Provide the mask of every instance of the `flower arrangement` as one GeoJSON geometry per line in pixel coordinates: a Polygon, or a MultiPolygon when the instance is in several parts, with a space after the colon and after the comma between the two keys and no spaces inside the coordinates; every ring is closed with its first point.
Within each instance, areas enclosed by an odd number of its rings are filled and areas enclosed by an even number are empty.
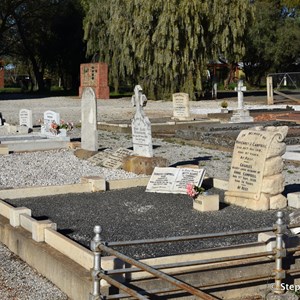
{"type": "Polygon", "coordinates": [[[50,131],[55,134],[59,134],[61,129],[67,129],[65,130],[70,131],[72,130],[74,126],[73,122],[66,122],[63,120],[62,119],[60,124],[57,124],[54,120],[50,125],[50,131]]]}
{"type": "Polygon", "coordinates": [[[191,183],[188,183],[186,187],[186,189],[188,196],[189,196],[194,199],[200,194],[202,194],[205,190],[204,188],[197,186],[191,183]]]}

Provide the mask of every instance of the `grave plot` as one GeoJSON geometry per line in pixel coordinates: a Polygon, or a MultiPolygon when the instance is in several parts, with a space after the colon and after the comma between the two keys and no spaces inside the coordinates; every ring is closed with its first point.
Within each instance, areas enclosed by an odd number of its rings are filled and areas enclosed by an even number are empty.
{"type": "MultiPolygon", "coordinates": [[[[103,228],[102,235],[103,239],[109,241],[119,241],[141,239],[145,239],[202,234],[267,227],[272,226],[276,217],[276,210],[261,212],[254,211],[232,205],[221,205],[220,211],[210,212],[201,212],[194,210],[191,198],[184,194],[146,193],[145,186],[99,193],[56,195],[46,197],[6,200],[14,206],[24,206],[31,209],[33,217],[49,219],[57,224],[58,231],[88,248],[90,241],[93,237],[93,227],[100,224],[103,228]]],[[[161,246],[143,246],[120,248],[121,252],[136,258],[142,258],[190,252],[194,252],[200,249],[222,246],[223,247],[238,244],[258,241],[256,234],[250,236],[234,237],[227,239],[214,239],[210,241],[187,242],[161,246]]],[[[287,208],[283,210],[286,219],[292,210],[287,208]]],[[[220,192],[220,199],[224,194],[220,192]]]]}
{"type": "Polygon", "coordinates": [[[192,141],[196,142],[198,145],[211,148],[220,149],[226,149],[232,152],[234,145],[235,141],[237,137],[241,130],[250,128],[258,126],[288,126],[289,128],[285,142],[288,145],[295,145],[300,143],[300,126],[294,123],[288,122],[273,121],[263,122],[264,123],[256,122],[248,124],[229,124],[229,123],[202,125],[195,125],[191,126],[187,129],[181,130],[176,131],[175,137],[185,140],[192,141]]]}

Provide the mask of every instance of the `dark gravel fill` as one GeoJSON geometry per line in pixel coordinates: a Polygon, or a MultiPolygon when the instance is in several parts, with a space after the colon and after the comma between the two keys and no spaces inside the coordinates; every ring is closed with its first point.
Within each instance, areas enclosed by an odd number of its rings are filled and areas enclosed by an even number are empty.
{"type": "MultiPolygon", "coordinates": [[[[276,220],[276,211],[254,211],[235,206],[221,204],[221,210],[216,212],[198,212],[192,208],[192,199],[186,195],[172,194],[146,193],[144,187],[126,189],[96,193],[72,194],[11,200],[5,200],[16,207],[24,206],[31,209],[33,217],[39,219],[49,219],[58,224],[58,231],[85,246],[89,247],[89,242],[94,237],[93,229],[94,225],[101,225],[103,229],[101,236],[106,241],[116,241],[157,238],[221,232],[268,227],[272,226],[276,220]]],[[[155,245],[149,245],[121,247],[115,249],[136,258],[141,258],[168,255],[185,252],[192,252],[198,249],[226,246],[257,241],[257,235],[241,236],[180,243],[167,243],[155,245]]],[[[292,209],[284,209],[285,219],[292,209]]],[[[218,191],[222,198],[224,192],[218,191]]]]}

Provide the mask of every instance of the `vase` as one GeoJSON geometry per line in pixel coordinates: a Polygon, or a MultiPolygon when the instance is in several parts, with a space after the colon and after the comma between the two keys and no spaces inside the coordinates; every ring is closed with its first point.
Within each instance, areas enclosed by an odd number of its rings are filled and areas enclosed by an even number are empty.
{"type": "Polygon", "coordinates": [[[62,137],[66,137],[67,135],[67,129],[61,128],[63,129],[59,129],[58,136],[62,137]]]}
{"type": "Polygon", "coordinates": [[[218,211],[219,209],[219,196],[218,194],[214,195],[200,194],[193,200],[193,208],[197,210],[202,212],[211,211],[218,211]]]}

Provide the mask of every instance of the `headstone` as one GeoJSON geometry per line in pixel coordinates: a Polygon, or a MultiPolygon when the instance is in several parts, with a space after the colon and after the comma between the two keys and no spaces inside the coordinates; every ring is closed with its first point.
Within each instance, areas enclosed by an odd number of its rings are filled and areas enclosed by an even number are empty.
{"type": "Polygon", "coordinates": [[[0,62],[0,88],[4,88],[4,83],[5,73],[4,73],[5,71],[3,65],[2,67],[2,62],[0,62]]]}
{"type": "Polygon", "coordinates": [[[49,136],[57,136],[57,132],[56,131],[51,129],[51,124],[55,123],[56,124],[60,124],[60,114],[56,112],[52,111],[49,110],[49,111],[44,112],[44,123],[41,127],[41,134],[49,136]]]}
{"type": "Polygon", "coordinates": [[[253,117],[250,116],[249,110],[245,109],[244,107],[243,92],[246,91],[246,86],[243,85],[243,80],[240,80],[239,79],[237,88],[235,88],[235,92],[236,90],[238,94],[238,107],[236,111],[235,109],[231,118],[231,122],[234,123],[253,122],[253,117]]]}
{"type": "Polygon", "coordinates": [[[104,151],[100,151],[98,152],[94,155],[89,158],[88,157],[88,161],[94,165],[98,166],[102,166],[104,160],[112,155],[112,153],[113,153],[111,149],[105,149],[104,151]]]}
{"type": "Polygon", "coordinates": [[[191,120],[189,102],[189,95],[185,93],[176,93],[172,95],[173,101],[173,119],[184,120],[191,120]]]}
{"type": "Polygon", "coordinates": [[[123,158],[132,155],[133,151],[125,148],[120,148],[114,152],[103,160],[102,165],[104,167],[113,169],[117,169],[122,168],[123,162],[123,158]]]}
{"type": "Polygon", "coordinates": [[[150,121],[143,111],[143,106],[145,106],[147,102],[146,96],[142,93],[142,89],[140,85],[136,85],[134,89],[135,94],[132,98],[132,103],[136,108],[136,112],[131,124],[132,128],[133,148],[134,155],[142,156],[147,157],[153,157],[152,136],[151,129],[151,125],[150,121]]]}
{"type": "Polygon", "coordinates": [[[94,91],[97,99],[109,99],[108,73],[108,65],[105,63],[89,63],[87,64],[81,64],[80,67],[80,80],[79,97],[82,97],[83,89],[87,87],[91,87],[94,91]]]}
{"type": "Polygon", "coordinates": [[[3,126],[5,121],[2,116],[2,114],[0,111],[0,126],[3,126]]]}
{"type": "Polygon", "coordinates": [[[189,182],[197,186],[201,186],[205,174],[205,170],[201,169],[181,168],[176,168],[170,167],[164,168],[156,167],[153,172],[146,188],[146,192],[168,193],[183,194],[187,193],[186,187],[189,182]]]}
{"type": "Polygon", "coordinates": [[[44,112],[44,125],[49,126],[50,126],[51,123],[55,122],[56,124],[60,124],[60,114],[56,112],[52,111],[48,111],[44,112]]]}
{"type": "Polygon", "coordinates": [[[27,126],[29,128],[33,128],[32,114],[32,110],[25,109],[21,109],[19,113],[19,124],[22,126],[27,126]]]}
{"type": "Polygon", "coordinates": [[[288,130],[288,126],[281,126],[279,127],[257,127],[250,129],[241,131],[235,143],[230,173],[229,184],[228,190],[225,194],[225,201],[229,203],[235,204],[255,210],[264,210],[281,208],[286,206],[287,201],[285,197],[281,194],[284,189],[284,179],[282,172],[284,166],[282,156],[287,148],[283,141],[287,134],[288,130]]]}
{"type": "Polygon", "coordinates": [[[82,96],[81,105],[81,148],[85,150],[92,151],[98,151],[98,143],[97,120],[97,102],[94,91],[91,87],[87,87],[89,88],[84,88],[82,96]]]}

